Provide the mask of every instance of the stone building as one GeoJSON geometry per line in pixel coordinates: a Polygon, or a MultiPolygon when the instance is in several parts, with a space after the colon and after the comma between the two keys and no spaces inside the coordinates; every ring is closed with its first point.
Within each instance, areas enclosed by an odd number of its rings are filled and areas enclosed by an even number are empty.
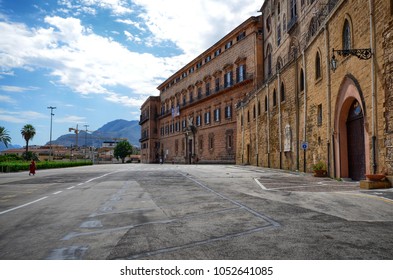
{"type": "Polygon", "coordinates": [[[237,163],[300,171],[311,172],[313,164],[322,161],[331,177],[361,179],[368,173],[393,172],[393,78],[393,44],[392,19],[393,1],[385,0],[366,1],[362,0],[266,0],[262,6],[264,73],[261,86],[255,91],[249,93],[237,106],[237,163]]]}
{"type": "Polygon", "coordinates": [[[142,162],[160,162],[158,161],[181,163],[235,163],[237,127],[236,123],[235,104],[245,97],[245,94],[257,88],[258,81],[262,80],[263,71],[262,66],[262,43],[261,16],[249,18],[216,43],[171,76],[158,87],[160,94],[158,99],[149,98],[142,106],[141,124],[142,128],[141,148],[142,162]],[[158,112],[151,106],[158,103],[160,107],[158,112]]]}
{"type": "Polygon", "coordinates": [[[141,127],[141,137],[140,141],[141,151],[141,162],[146,163],[152,163],[158,161],[158,153],[159,141],[157,117],[158,117],[160,108],[161,101],[159,96],[151,96],[145,101],[141,107],[141,114],[139,123],[141,127]]]}

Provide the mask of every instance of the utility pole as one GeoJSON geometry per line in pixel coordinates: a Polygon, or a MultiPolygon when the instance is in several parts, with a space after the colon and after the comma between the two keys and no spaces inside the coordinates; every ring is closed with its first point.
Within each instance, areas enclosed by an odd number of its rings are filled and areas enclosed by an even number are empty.
{"type": "Polygon", "coordinates": [[[90,126],[88,125],[84,125],[85,127],[85,158],[86,160],[87,150],[87,134],[88,130],[86,129],[90,126]]]}
{"type": "Polygon", "coordinates": [[[49,160],[51,160],[52,152],[52,117],[54,116],[53,111],[55,108],[56,110],[56,107],[50,106],[46,108],[51,110],[51,114],[50,129],[50,147],[49,160]]]}

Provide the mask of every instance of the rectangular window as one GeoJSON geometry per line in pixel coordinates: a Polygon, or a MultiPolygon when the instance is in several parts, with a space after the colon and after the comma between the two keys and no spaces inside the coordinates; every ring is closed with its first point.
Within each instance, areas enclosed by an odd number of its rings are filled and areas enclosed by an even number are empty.
{"type": "Polygon", "coordinates": [[[245,38],[246,34],[246,32],[244,31],[240,33],[237,37],[237,41],[239,41],[245,38]]]}
{"type": "Polygon", "coordinates": [[[319,104],[318,106],[318,110],[317,115],[318,113],[317,120],[317,125],[320,126],[322,125],[322,104],[319,104]]]}
{"type": "Polygon", "coordinates": [[[239,66],[236,70],[236,75],[237,83],[241,82],[245,80],[246,72],[246,68],[244,64],[240,65],[239,66]]]}
{"type": "Polygon", "coordinates": [[[197,126],[201,126],[201,115],[198,115],[196,118],[196,124],[197,126]]]}
{"type": "Polygon", "coordinates": [[[233,106],[229,105],[225,107],[225,117],[226,119],[230,119],[232,116],[232,107],[233,106]]]}
{"type": "Polygon", "coordinates": [[[196,68],[199,69],[202,65],[202,61],[201,61],[197,63],[196,68]]]}
{"type": "Polygon", "coordinates": [[[214,110],[214,120],[217,122],[221,121],[220,120],[220,108],[218,108],[214,110]]]}
{"type": "Polygon", "coordinates": [[[211,60],[211,56],[210,55],[205,58],[205,63],[209,62],[211,60]]]}
{"type": "Polygon", "coordinates": [[[225,88],[232,86],[233,82],[232,71],[230,71],[225,74],[224,85],[225,88]]]}
{"type": "Polygon", "coordinates": [[[189,69],[189,72],[190,74],[194,72],[194,67],[193,67],[189,69]]]}
{"type": "Polygon", "coordinates": [[[233,137],[230,133],[228,136],[227,134],[227,149],[231,149],[233,145],[233,137]]]}
{"type": "Polygon", "coordinates": [[[217,49],[219,50],[216,50],[214,54],[215,56],[216,57],[221,54],[221,49],[217,49]]]}
{"type": "Polygon", "coordinates": [[[186,120],[184,120],[186,119],[182,120],[182,128],[185,129],[186,127],[186,120]]]}
{"type": "Polygon", "coordinates": [[[209,136],[209,149],[213,149],[214,147],[214,137],[213,136],[209,136]]]}
{"type": "Polygon", "coordinates": [[[205,115],[205,124],[210,124],[210,111],[208,112],[206,112],[205,115]]]}
{"type": "Polygon", "coordinates": [[[225,45],[225,49],[229,49],[232,45],[232,41],[230,41],[225,45]]]}
{"type": "Polygon", "coordinates": [[[220,78],[216,78],[215,83],[215,91],[216,93],[219,92],[220,88],[220,78]]]}
{"type": "Polygon", "coordinates": [[[209,96],[210,94],[210,83],[206,83],[205,88],[206,92],[206,96],[209,96]]]}
{"type": "Polygon", "coordinates": [[[202,88],[198,88],[198,99],[201,99],[202,97],[202,88]]]}

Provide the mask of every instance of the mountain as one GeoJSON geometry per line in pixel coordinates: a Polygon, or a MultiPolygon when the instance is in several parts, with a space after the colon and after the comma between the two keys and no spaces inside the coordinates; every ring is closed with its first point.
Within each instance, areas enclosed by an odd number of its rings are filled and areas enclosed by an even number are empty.
{"type": "Polygon", "coordinates": [[[7,148],[3,142],[0,142],[0,151],[11,149],[17,149],[22,147],[19,145],[14,145],[8,144],[8,146],[7,148]]]}
{"type": "Polygon", "coordinates": [[[75,146],[78,140],[78,146],[85,146],[83,145],[91,146],[100,147],[104,141],[111,141],[120,138],[126,138],[133,146],[138,147],[140,146],[139,140],[141,132],[139,121],[134,120],[130,121],[120,119],[118,120],[112,121],[106,124],[97,130],[91,133],[87,133],[81,129],[78,134],[78,139],[76,139],[76,134],[72,133],[63,135],[52,141],[52,144],[56,145],[71,146],[75,146]]]}

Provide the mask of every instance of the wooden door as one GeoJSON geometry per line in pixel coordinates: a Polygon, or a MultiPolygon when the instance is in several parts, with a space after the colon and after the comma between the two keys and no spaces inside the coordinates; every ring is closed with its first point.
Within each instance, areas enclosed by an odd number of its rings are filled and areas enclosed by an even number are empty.
{"type": "Polygon", "coordinates": [[[365,178],[366,167],[365,164],[365,151],[364,128],[364,118],[362,110],[358,102],[356,101],[352,103],[348,116],[347,123],[347,136],[348,144],[347,142],[348,152],[348,165],[349,177],[357,181],[365,178]]]}

